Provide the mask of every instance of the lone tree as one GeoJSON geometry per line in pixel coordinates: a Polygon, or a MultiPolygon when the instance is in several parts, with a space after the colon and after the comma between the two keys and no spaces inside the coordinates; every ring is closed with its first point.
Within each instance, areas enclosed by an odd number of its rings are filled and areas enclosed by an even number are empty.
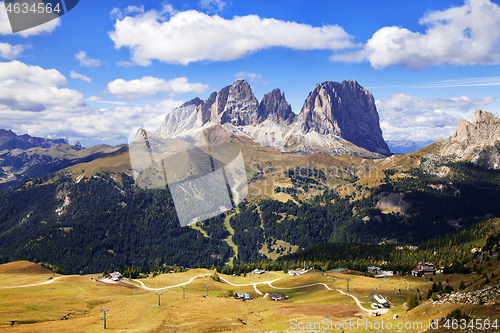
{"type": "Polygon", "coordinates": [[[409,311],[417,306],[418,306],[419,302],[419,296],[417,294],[413,294],[409,296],[407,301],[408,309],[409,311]]]}

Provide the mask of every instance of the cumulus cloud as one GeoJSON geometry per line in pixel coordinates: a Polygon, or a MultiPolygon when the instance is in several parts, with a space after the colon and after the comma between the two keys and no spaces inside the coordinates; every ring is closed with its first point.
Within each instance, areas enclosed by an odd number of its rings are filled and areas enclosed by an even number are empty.
{"type": "Polygon", "coordinates": [[[259,83],[263,85],[268,85],[269,83],[263,79],[261,74],[251,73],[252,72],[247,72],[241,71],[243,72],[239,72],[233,76],[237,79],[242,78],[249,80],[253,82],[259,83]]]}
{"type": "Polygon", "coordinates": [[[7,128],[11,129],[17,133],[28,133],[35,136],[45,137],[49,136],[67,138],[71,141],[78,140],[86,146],[104,142],[110,144],[127,143],[128,136],[133,129],[149,120],[166,114],[183,102],[168,99],[154,105],[138,106],[118,106],[104,109],[84,108],[74,112],[69,112],[58,110],[46,110],[42,112],[17,112],[9,110],[0,112],[0,123],[7,128]]]}
{"type": "Polygon", "coordinates": [[[462,7],[453,7],[440,11],[432,11],[427,13],[419,20],[420,24],[426,27],[425,33],[413,32],[405,28],[393,26],[382,28],[373,34],[362,48],[343,53],[336,53],[330,59],[334,61],[355,62],[369,61],[372,67],[380,69],[393,65],[403,66],[413,71],[419,70],[427,66],[438,65],[479,65],[500,64],[500,6],[488,0],[466,0],[462,7]]]}
{"type": "Polygon", "coordinates": [[[59,86],[67,83],[66,78],[61,73],[54,69],[44,69],[38,66],[28,65],[19,61],[15,60],[10,62],[0,62],[0,81],[13,80],[20,80],[41,85],[54,86],[59,86]]]}
{"type": "Polygon", "coordinates": [[[87,53],[84,51],[82,50],[75,54],[75,60],[76,58],[79,62],[81,66],[88,67],[97,67],[101,65],[101,60],[97,59],[94,59],[87,57],[87,53]]]}
{"type": "MultiPolygon", "coordinates": [[[[28,29],[22,31],[17,33],[18,34],[24,37],[46,33],[50,33],[54,31],[60,24],[60,18],[55,19],[48,22],[32,28],[28,29]]],[[[4,35],[8,35],[13,34],[11,26],[8,17],[5,7],[4,2],[0,0],[0,34],[4,35]]]]}
{"type": "Polygon", "coordinates": [[[183,77],[173,79],[167,81],[162,79],[148,76],[142,78],[129,81],[118,79],[108,83],[107,88],[108,88],[108,92],[120,98],[127,99],[136,99],[145,96],[156,96],[162,92],[167,93],[171,96],[178,94],[194,92],[192,93],[203,93],[208,87],[208,85],[199,83],[189,83],[187,78],[183,77]]]}
{"type": "Polygon", "coordinates": [[[204,9],[208,12],[216,13],[222,11],[226,4],[224,1],[220,0],[201,0],[199,3],[200,7],[204,9]]]}
{"type": "Polygon", "coordinates": [[[72,70],[70,73],[70,77],[74,79],[78,79],[88,83],[91,83],[92,81],[89,77],[75,72],[75,71],[72,70]]]}
{"type": "Polygon", "coordinates": [[[127,16],[122,19],[117,19],[113,30],[108,33],[116,49],[127,48],[131,51],[131,60],[140,66],[149,66],[154,59],[173,64],[181,64],[186,65],[191,62],[206,61],[227,61],[241,58],[257,51],[273,47],[281,47],[299,50],[337,50],[354,46],[349,35],[340,27],[336,25],[326,25],[319,27],[314,27],[309,25],[263,18],[256,15],[236,16],[231,19],[226,19],[216,15],[211,16],[194,10],[175,13],[164,8],[160,11],[152,10],[132,16],[127,16]]]}
{"type": "Polygon", "coordinates": [[[492,103],[497,99],[492,97],[476,98],[470,98],[466,96],[446,99],[434,98],[426,98],[402,94],[395,94],[380,100],[376,101],[377,108],[380,114],[380,124],[385,139],[393,140],[398,139],[405,139],[419,141],[434,140],[440,137],[449,137],[456,129],[457,123],[465,115],[471,115],[473,111],[479,107],[492,103]]]}
{"type": "Polygon", "coordinates": [[[0,62],[0,110],[29,111],[34,111],[38,112],[46,110],[47,108],[66,109],[82,107],[84,104],[82,94],[77,91],[66,88],[58,88],[58,86],[63,85],[67,83],[66,78],[55,69],[49,69],[47,70],[37,66],[30,66],[18,61],[0,62]]]}
{"type": "Polygon", "coordinates": [[[0,42],[0,57],[6,59],[12,60],[18,57],[21,52],[26,48],[30,46],[22,45],[12,45],[8,43],[4,43],[0,42]]]}

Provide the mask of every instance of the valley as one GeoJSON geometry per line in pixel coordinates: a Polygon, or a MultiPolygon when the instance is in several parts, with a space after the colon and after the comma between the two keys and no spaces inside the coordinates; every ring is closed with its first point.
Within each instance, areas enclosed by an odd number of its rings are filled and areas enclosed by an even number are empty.
{"type": "MultiPolygon", "coordinates": [[[[327,81],[317,85],[304,103],[301,113],[295,116],[279,88],[272,91],[258,103],[246,80],[236,80],[233,84],[213,93],[208,100],[192,99],[167,115],[158,130],[138,132],[135,138],[148,145],[149,155],[137,150],[133,144],[111,147],[102,145],[88,148],[8,133],[1,159],[1,179],[15,179],[15,183],[3,182],[0,201],[0,323],[11,331],[96,331],[102,329],[102,308],[107,308],[109,330],[137,332],[223,332],[268,332],[336,330],[335,325],[350,321],[364,321],[366,331],[392,331],[381,323],[425,322],[422,327],[403,328],[405,332],[422,332],[432,320],[496,320],[499,305],[500,193],[499,155],[497,136],[500,119],[485,111],[477,110],[471,122],[461,121],[454,135],[405,154],[390,154],[378,125],[378,116],[372,95],[354,80],[338,83],[327,81]],[[182,182],[224,167],[241,151],[243,159],[240,173],[247,181],[249,189],[238,193],[233,208],[213,217],[183,228],[166,179],[182,182]],[[153,152],[175,167],[165,171],[148,166],[153,152]],[[114,284],[99,282],[99,277],[118,270],[127,280],[114,284]],[[412,276],[418,264],[431,262],[439,273],[412,276]],[[393,307],[375,309],[370,297],[376,294],[385,298],[393,307]],[[243,301],[228,296],[235,293],[253,294],[253,300],[243,301]],[[392,272],[386,279],[374,278],[374,269],[392,272]],[[277,291],[289,298],[278,302],[268,299],[277,291]],[[314,323],[330,323],[331,327],[315,327],[314,323]],[[351,136],[363,129],[362,139],[351,136]],[[22,160],[12,160],[13,155],[24,156],[22,160]],[[263,276],[250,272],[263,269],[263,276]]],[[[193,211],[211,203],[199,194],[197,203],[187,201],[185,209],[193,211]]],[[[412,144],[398,143],[402,148],[412,144]]]]}
{"type": "MultiPolygon", "coordinates": [[[[50,280],[52,272],[32,263],[22,261],[0,265],[0,324],[3,329],[15,332],[49,331],[54,332],[101,331],[103,327],[103,314],[100,310],[104,308],[109,310],[106,314],[106,329],[113,331],[130,332],[221,332],[225,331],[246,332],[282,332],[299,329],[310,331],[340,332],[342,323],[347,331],[390,332],[399,323],[405,332],[422,332],[432,320],[440,319],[441,324],[445,326],[445,317],[454,310],[460,309],[469,316],[492,321],[488,332],[499,331],[494,326],[500,304],[500,291],[497,287],[489,288],[474,274],[437,274],[431,276],[434,282],[453,287],[456,291],[449,296],[440,293],[426,301],[425,295],[433,282],[429,283],[429,277],[395,276],[385,279],[376,279],[364,276],[355,271],[336,273],[311,270],[305,274],[293,277],[281,272],[266,271],[263,275],[245,274],[249,277],[218,274],[220,282],[213,278],[215,272],[205,269],[192,269],[183,273],[166,273],[139,279],[129,280],[112,284],[99,282],[99,274],[58,276],[50,280]],[[376,292],[390,302],[392,308],[375,310],[370,307],[371,292],[376,292]],[[245,292],[253,295],[253,299],[248,301],[237,300],[229,294],[245,292]],[[408,299],[415,294],[423,298],[417,306],[408,311],[408,299]],[[290,299],[278,302],[270,299],[270,295],[276,292],[287,295],[290,299]],[[458,296],[472,293],[480,294],[481,304],[469,297],[463,298],[458,296]],[[358,322],[358,330],[346,325],[350,322],[358,322]],[[470,286],[460,291],[460,283],[470,286]],[[349,292],[346,291],[346,279],[349,279],[349,292]],[[158,292],[160,292],[160,306],[158,306],[158,292]],[[373,329],[382,325],[387,329],[373,329]],[[185,299],[181,287],[185,287],[185,299]]],[[[498,268],[499,260],[491,260],[492,266],[484,265],[484,271],[488,276],[498,268]]],[[[443,327],[429,331],[442,332],[448,331],[443,327]]]]}

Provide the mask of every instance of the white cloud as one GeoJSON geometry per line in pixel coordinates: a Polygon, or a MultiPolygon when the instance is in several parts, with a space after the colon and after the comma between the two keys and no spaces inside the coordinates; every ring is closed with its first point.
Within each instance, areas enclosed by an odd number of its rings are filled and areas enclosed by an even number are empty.
{"type": "Polygon", "coordinates": [[[15,60],[10,62],[0,62],[0,81],[11,80],[21,80],[42,85],[53,86],[59,86],[67,83],[66,78],[61,73],[54,69],[44,69],[38,66],[28,65],[19,61],[15,60]]]}
{"type": "Polygon", "coordinates": [[[171,97],[172,95],[192,92],[195,93],[203,93],[208,87],[208,85],[199,83],[189,83],[187,78],[183,77],[173,79],[168,81],[161,79],[149,76],[129,81],[126,81],[122,79],[117,79],[107,84],[108,92],[120,98],[127,99],[136,99],[145,96],[156,96],[161,92],[169,93],[171,97]]]}
{"type": "Polygon", "coordinates": [[[336,25],[325,25],[321,27],[313,27],[309,25],[264,18],[255,15],[241,16],[236,16],[231,19],[225,19],[217,15],[212,16],[193,10],[176,13],[169,12],[164,9],[160,11],[153,10],[116,20],[113,31],[108,32],[117,49],[124,47],[130,49],[132,61],[141,66],[151,65],[151,61],[155,59],[169,63],[186,65],[191,62],[204,61],[226,61],[238,59],[263,49],[274,47],[283,47],[298,50],[337,50],[354,46],[349,35],[340,27],[336,25]]]}
{"type": "Polygon", "coordinates": [[[385,139],[390,140],[405,139],[417,141],[435,140],[440,137],[449,137],[456,129],[457,123],[465,115],[471,115],[473,111],[479,107],[492,103],[497,99],[492,97],[476,98],[470,98],[466,96],[446,99],[434,98],[426,98],[402,94],[395,94],[380,100],[376,101],[377,108],[380,114],[380,125],[385,139]]]}
{"type": "Polygon", "coordinates": [[[88,83],[91,83],[92,81],[89,77],[75,72],[75,71],[72,70],[70,73],[70,77],[74,79],[78,79],[88,83]]]}
{"type": "Polygon", "coordinates": [[[118,8],[113,8],[113,9],[110,14],[111,19],[122,19],[127,15],[139,13],[144,13],[144,6],[142,5],[140,6],[130,6],[126,7],[124,11],[122,11],[118,8]]]}
{"type": "Polygon", "coordinates": [[[135,65],[135,63],[128,61],[119,61],[115,64],[117,64],[117,66],[124,67],[131,67],[135,65]]]}
{"type": "Polygon", "coordinates": [[[22,51],[29,46],[23,45],[12,45],[8,43],[4,43],[0,42],[0,57],[2,58],[11,60],[17,58],[22,51]]]}
{"type": "Polygon", "coordinates": [[[83,98],[82,94],[75,90],[56,87],[67,83],[66,78],[55,69],[51,69],[47,70],[37,66],[30,66],[18,61],[0,62],[0,110],[24,111],[34,111],[38,112],[43,111],[49,108],[56,109],[66,109],[78,108],[84,106],[83,98]]]}
{"type": "Polygon", "coordinates": [[[427,28],[424,33],[413,32],[405,28],[392,26],[382,28],[373,34],[372,38],[360,49],[349,52],[335,54],[330,58],[334,61],[357,62],[368,60],[373,68],[381,69],[393,65],[403,66],[413,71],[419,70],[426,66],[439,65],[479,65],[500,64],[500,6],[488,0],[466,0],[462,7],[453,7],[440,11],[433,11],[426,13],[418,22],[427,28]]]}
{"type": "Polygon", "coordinates": [[[46,137],[61,137],[80,141],[86,146],[105,142],[110,144],[127,143],[128,136],[133,129],[153,118],[166,114],[183,102],[170,100],[164,100],[153,106],[148,105],[144,107],[134,106],[120,106],[102,109],[84,108],[74,112],[68,112],[60,110],[46,110],[42,112],[17,112],[9,110],[0,112],[0,123],[7,128],[11,129],[17,133],[28,133],[35,136],[46,137]]]}
{"type": "MultiPolygon", "coordinates": [[[[46,33],[50,33],[54,31],[60,24],[60,18],[55,19],[43,24],[17,33],[18,34],[24,37],[46,33]]],[[[0,0],[0,34],[5,35],[9,35],[13,34],[11,26],[8,17],[5,7],[4,2],[0,0]]]]}
{"type": "Polygon", "coordinates": [[[82,50],[75,54],[75,60],[76,58],[79,62],[81,66],[88,67],[97,67],[101,65],[101,60],[97,59],[94,59],[87,57],[87,53],[84,51],[82,50]]]}
{"type": "Polygon", "coordinates": [[[199,3],[200,7],[204,9],[208,12],[215,13],[222,11],[226,4],[224,1],[220,0],[200,0],[199,3]]]}
{"type": "Polygon", "coordinates": [[[241,71],[243,72],[239,72],[233,76],[237,79],[242,78],[247,79],[254,82],[259,83],[263,85],[268,85],[269,83],[263,79],[261,74],[251,73],[252,72],[247,72],[241,71]]]}
{"type": "Polygon", "coordinates": [[[403,94],[394,94],[376,102],[377,106],[380,110],[409,111],[430,110],[452,108],[458,109],[462,111],[465,111],[489,104],[497,99],[493,97],[475,98],[470,98],[466,96],[450,98],[449,99],[435,98],[426,98],[403,94]]]}
{"type": "Polygon", "coordinates": [[[109,101],[103,100],[99,97],[95,96],[91,96],[91,97],[85,99],[85,101],[90,102],[92,102],[116,105],[126,105],[127,103],[128,102],[120,101],[109,101]]]}

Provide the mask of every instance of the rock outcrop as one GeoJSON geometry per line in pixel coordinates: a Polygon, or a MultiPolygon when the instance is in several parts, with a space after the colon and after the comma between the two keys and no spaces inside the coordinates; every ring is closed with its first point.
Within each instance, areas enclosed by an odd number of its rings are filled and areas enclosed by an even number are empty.
{"type": "Polygon", "coordinates": [[[307,154],[321,152],[333,155],[350,154],[376,158],[377,154],[390,155],[390,151],[382,136],[378,115],[372,95],[355,81],[346,81],[339,83],[328,81],[318,85],[309,95],[299,115],[294,113],[280,89],[275,89],[265,95],[259,104],[246,80],[238,79],[230,86],[225,87],[218,92],[213,92],[205,102],[197,98],[184,104],[167,115],[164,122],[155,134],[162,138],[180,136],[186,133],[217,125],[234,134],[250,137],[262,145],[283,151],[307,154]]]}
{"type": "Polygon", "coordinates": [[[259,107],[260,113],[263,119],[270,119],[275,122],[278,123],[282,122],[288,125],[292,123],[295,119],[295,115],[292,110],[285,98],[285,94],[281,93],[280,89],[276,88],[269,93],[265,95],[260,103],[259,107]]]}
{"type": "Polygon", "coordinates": [[[471,122],[464,119],[459,121],[456,132],[448,139],[440,142],[439,154],[446,156],[452,157],[456,160],[463,161],[469,161],[497,169],[500,167],[500,119],[489,112],[478,109],[474,114],[471,122]]]}
{"type": "Polygon", "coordinates": [[[304,134],[315,131],[322,135],[329,134],[340,137],[354,144],[367,150],[385,155],[390,155],[390,151],[382,136],[382,132],[379,125],[379,118],[374,99],[370,92],[361,86],[354,80],[350,80],[340,83],[329,81],[318,84],[313,91],[309,94],[299,115],[300,126],[304,134]]]}

